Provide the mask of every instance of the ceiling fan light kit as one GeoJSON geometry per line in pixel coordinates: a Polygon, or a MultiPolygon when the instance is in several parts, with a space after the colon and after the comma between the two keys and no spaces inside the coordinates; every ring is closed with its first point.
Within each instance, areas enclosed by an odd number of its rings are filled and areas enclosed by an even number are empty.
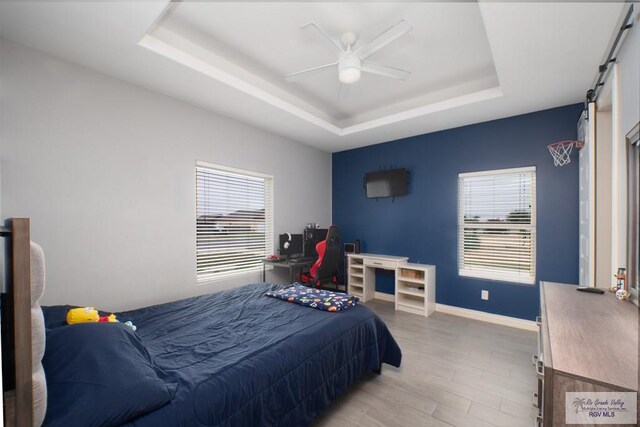
{"type": "Polygon", "coordinates": [[[340,83],[348,85],[356,82],[360,79],[363,72],[401,80],[407,79],[410,75],[409,71],[368,61],[367,58],[411,30],[412,26],[409,22],[403,19],[368,43],[359,47],[355,50],[351,49],[357,40],[356,34],[349,32],[343,33],[338,40],[328,34],[316,24],[312,22],[301,27],[302,30],[321,43],[333,53],[338,55],[338,61],[290,74],[284,77],[289,83],[304,77],[319,73],[335,66],[338,68],[338,79],[340,83]]]}
{"type": "Polygon", "coordinates": [[[341,58],[338,64],[338,76],[341,83],[346,84],[351,84],[356,82],[360,79],[361,75],[361,62],[360,58],[352,54],[348,54],[341,58]]]}

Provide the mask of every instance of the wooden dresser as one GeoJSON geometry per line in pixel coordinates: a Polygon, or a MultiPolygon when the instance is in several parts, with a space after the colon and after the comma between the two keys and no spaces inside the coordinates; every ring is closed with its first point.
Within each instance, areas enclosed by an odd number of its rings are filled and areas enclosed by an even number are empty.
{"type": "Polygon", "coordinates": [[[538,391],[534,396],[534,405],[540,411],[535,426],[551,427],[565,426],[565,392],[638,391],[638,307],[631,303],[617,300],[611,292],[602,295],[575,291],[577,286],[541,281],[541,316],[538,320],[539,329],[538,354],[533,356],[533,362],[536,367],[538,378],[538,391]]]}

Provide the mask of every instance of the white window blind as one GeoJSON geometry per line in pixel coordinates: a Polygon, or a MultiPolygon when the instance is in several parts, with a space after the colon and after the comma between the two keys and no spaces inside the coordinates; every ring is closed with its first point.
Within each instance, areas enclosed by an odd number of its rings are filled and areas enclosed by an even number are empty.
{"type": "Polygon", "coordinates": [[[198,162],[196,166],[196,239],[197,281],[202,282],[237,275],[261,271],[262,267],[261,259],[273,251],[272,202],[273,198],[272,177],[256,173],[227,168],[198,162]]]}
{"type": "Polygon", "coordinates": [[[459,275],[464,276],[531,284],[535,283],[536,208],[536,182],[535,167],[528,167],[473,173],[459,174],[459,275]]]}

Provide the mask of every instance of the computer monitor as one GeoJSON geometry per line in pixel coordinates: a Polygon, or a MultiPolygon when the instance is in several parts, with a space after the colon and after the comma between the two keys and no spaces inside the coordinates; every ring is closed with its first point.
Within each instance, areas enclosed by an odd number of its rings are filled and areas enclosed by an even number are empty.
{"type": "Polygon", "coordinates": [[[303,252],[303,234],[295,234],[285,233],[279,235],[279,252],[281,257],[293,258],[302,256],[303,252]]]}

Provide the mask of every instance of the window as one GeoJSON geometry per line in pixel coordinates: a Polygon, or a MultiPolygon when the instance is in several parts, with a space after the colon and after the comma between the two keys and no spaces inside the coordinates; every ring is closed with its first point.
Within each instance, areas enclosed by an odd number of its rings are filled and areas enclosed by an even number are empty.
{"type": "Polygon", "coordinates": [[[462,276],[531,284],[535,283],[536,197],[535,167],[527,167],[483,172],[459,174],[459,274],[462,276]]]}
{"type": "Polygon", "coordinates": [[[199,283],[231,276],[261,271],[262,267],[261,259],[273,250],[272,203],[272,177],[266,175],[197,162],[196,167],[196,243],[197,279],[199,283]]]}

